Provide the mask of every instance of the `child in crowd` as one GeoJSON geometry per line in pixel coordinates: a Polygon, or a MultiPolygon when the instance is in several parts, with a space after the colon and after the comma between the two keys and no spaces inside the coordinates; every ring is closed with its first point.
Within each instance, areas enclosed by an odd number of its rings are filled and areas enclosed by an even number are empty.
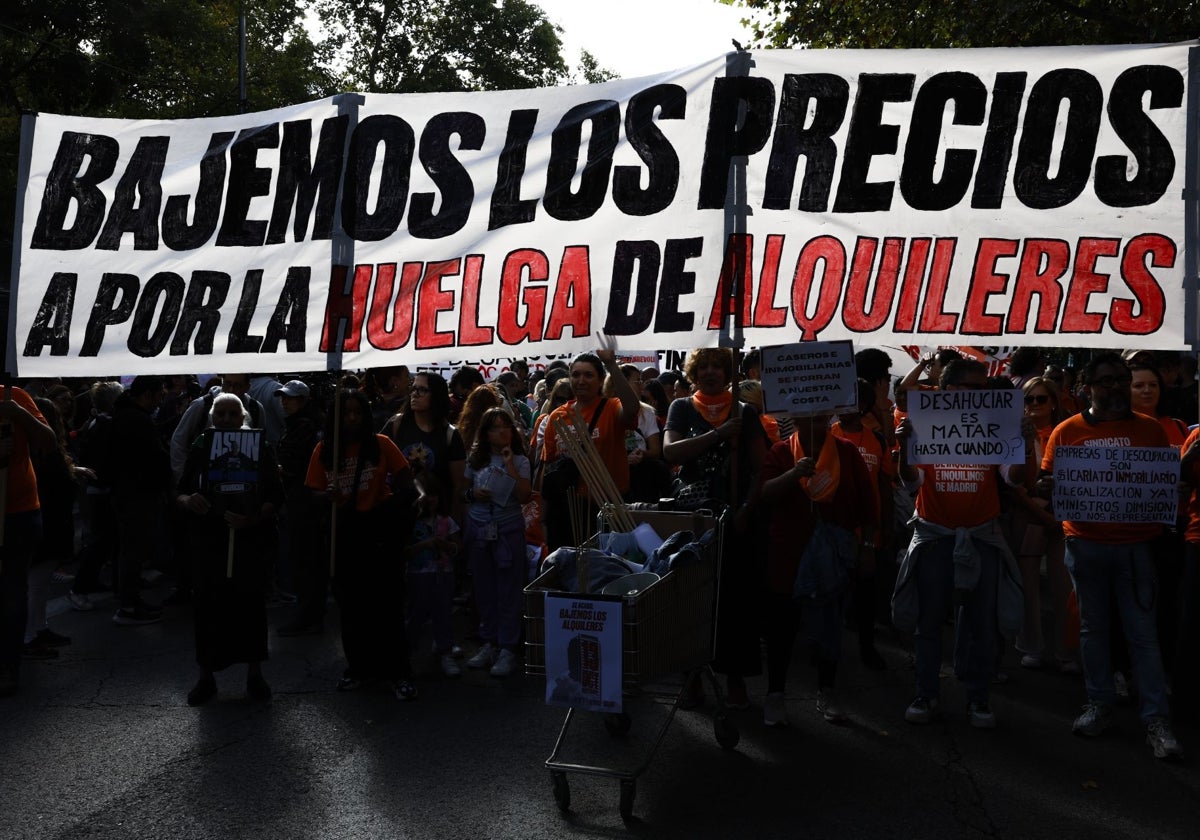
{"type": "Polygon", "coordinates": [[[512,416],[504,408],[490,408],[482,415],[467,462],[465,476],[468,488],[464,495],[468,507],[465,528],[469,566],[474,576],[474,587],[480,619],[479,632],[484,644],[467,663],[472,668],[489,668],[492,676],[507,677],[516,669],[521,627],[522,592],[526,581],[525,526],[522,506],[531,496],[530,463],[525,454],[522,436],[517,433],[512,416]]]}
{"type": "Polygon", "coordinates": [[[407,636],[415,641],[427,620],[432,623],[435,647],[443,674],[448,677],[460,676],[462,671],[455,659],[451,620],[454,590],[454,557],[458,554],[461,542],[460,529],[452,517],[439,514],[441,490],[436,478],[427,474],[417,481],[423,494],[418,502],[420,512],[405,552],[409,601],[407,612],[407,636]]]}

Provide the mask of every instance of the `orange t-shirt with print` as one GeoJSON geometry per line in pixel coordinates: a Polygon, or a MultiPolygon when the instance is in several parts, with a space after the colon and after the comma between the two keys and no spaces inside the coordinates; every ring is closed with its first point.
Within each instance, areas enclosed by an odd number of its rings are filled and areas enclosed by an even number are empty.
{"type": "MultiPolygon", "coordinates": [[[[1192,489],[1185,502],[1188,521],[1185,534],[1186,540],[1190,542],[1200,542],[1200,461],[1196,461],[1189,466],[1182,467],[1181,479],[1191,485],[1192,489]]],[[[1190,432],[1181,448],[1181,455],[1200,437],[1200,427],[1190,432]]]]}
{"type": "MultiPolygon", "coordinates": [[[[356,511],[367,512],[392,495],[387,477],[408,468],[409,463],[391,439],[384,435],[376,435],[380,451],[380,464],[368,464],[363,468],[356,500],[356,511]]],[[[333,482],[338,503],[342,504],[352,496],[352,486],[357,469],[360,443],[356,441],[345,446],[339,453],[336,484],[334,481],[334,471],[327,470],[321,460],[324,442],[318,443],[311,457],[304,486],[317,490],[324,490],[333,482]]]]}
{"type": "MultiPolygon", "coordinates": [[[[592,441],[613,480],[617,490],[623,493],[628,492],[630,479],[625,437],[626,430],[636,428],[637,420],[636,415],[632,424],[623,424],[621,420],[622,407],[619,400],[610,398],[605,401],[596,422],[592,425],[594,407],[589,411],[580,411],[585,427],[592,426],[592,441]]],[[[542,459],[547,463],[560,455],[554,423],[555,417],[569,423],[577,401],[572,400],[553,411],[545,430],[542,459]]]]}
{"type": "Polygon", "coordinates": [[[971,528],[998,517],[1000,513],[998,469],[992,465],[923,465],[913,465],[923,473],[923,479],[915,502],[917,514],[927,521],[949,528],[971,528]]]}
{"type": "MultiPolygon", "coordinates": [[[[36,478],[31,460],[27,435],[19,422],[7,423],[12,435],[13,449],[8,462],[8,480],[6,505],[4,513],[22,513],[40,509],[36,478]]],[[[41,422],[46,422],[33,400],[22,388],[11,387],[11,400],[19,405],[41,422]]],[[[0,385],[0,399],[5,397],[5,387],[0,385]]]]}
{"type": "Polygon", "coordinates": [[[864,427],[859,432],[852,432],[845,429],[840,422],[834,422],[829,428],[834,434],[855,444],[863,458],[871,475],[872,480],[877,483],[878,476],[880,472],[893,479],[896,475],[896,468],[890,452],[881,442],[877,433],[864,427]]]}
{"type": "MultiPolygon", "coordinates": [[[[1043,455],[1042,471],[1053,473],[1054,454],[1057,446],[1141,447],[1167,447],[1169,443],[1166,432],[1157,419],[1136,413],[1129,419],[1094,423],[1089,421],[1087,413],[1071,416],[1060,424],[1052,432],[1043,455]]],[[[1106,544],[1127,544],[1154,539],[1162,532],[1162,525],[1158,523],[1139,523],[1077,522],[1069,520],[1063,522],[1064,534],[1106,544]]]]}

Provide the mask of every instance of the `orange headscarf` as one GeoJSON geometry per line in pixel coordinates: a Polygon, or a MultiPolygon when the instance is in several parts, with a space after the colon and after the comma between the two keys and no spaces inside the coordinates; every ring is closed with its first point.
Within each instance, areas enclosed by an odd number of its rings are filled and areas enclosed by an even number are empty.
{"type": "MultiPolygon", "coordinates": [[[[810,477],[800,478],[800,485],[814,502],[822,503],[831,501],[837,490],[840,482],[840,458],[837,452],[834,434],[828,431],[818,457],[814,474],[810,477]]],[[[792,435],[789,442],[792,454],[797,463],[806,456],[800,437],[798,433],[792,435]]]]}

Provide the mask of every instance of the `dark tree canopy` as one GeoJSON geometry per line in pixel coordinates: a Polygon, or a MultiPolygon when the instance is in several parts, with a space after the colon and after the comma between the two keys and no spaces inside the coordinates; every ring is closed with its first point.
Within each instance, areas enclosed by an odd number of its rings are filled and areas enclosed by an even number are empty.
{"type": "Polygon", "coordinates": [[[342,71],[344,89],[376,92],[420,92],[515,89],[555,85],[565,80],[567,73],[557,28],[547,20],[539,7],[523,0],[316,0],[312,3],[342,71]]]}
{"type": "Polygon", "coordinates": [[[998,47],[1175,42],[1193,39],[1200,35],[1200,0],[1157,2],[1150,0],[1014,0],[985,4],[970,0],[844,0],[820,2],[801,0],[722,0],[754,12],[749,24],[757,47],[931,48],[998,47]]]}

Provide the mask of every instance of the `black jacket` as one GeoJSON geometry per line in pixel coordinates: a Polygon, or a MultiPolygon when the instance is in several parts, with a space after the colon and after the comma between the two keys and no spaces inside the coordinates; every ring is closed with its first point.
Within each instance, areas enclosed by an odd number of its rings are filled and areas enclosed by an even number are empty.
{"type": "Polygon", "coordinates": [[[169,454],[160,437],[150,413],[134,402],[126,392],[117,399],[109,432],[109,447],[105,455],[103,472],[109,478],[115,498],[144,498],[161,496],[169,490],[171,483],[169,454]]]}

